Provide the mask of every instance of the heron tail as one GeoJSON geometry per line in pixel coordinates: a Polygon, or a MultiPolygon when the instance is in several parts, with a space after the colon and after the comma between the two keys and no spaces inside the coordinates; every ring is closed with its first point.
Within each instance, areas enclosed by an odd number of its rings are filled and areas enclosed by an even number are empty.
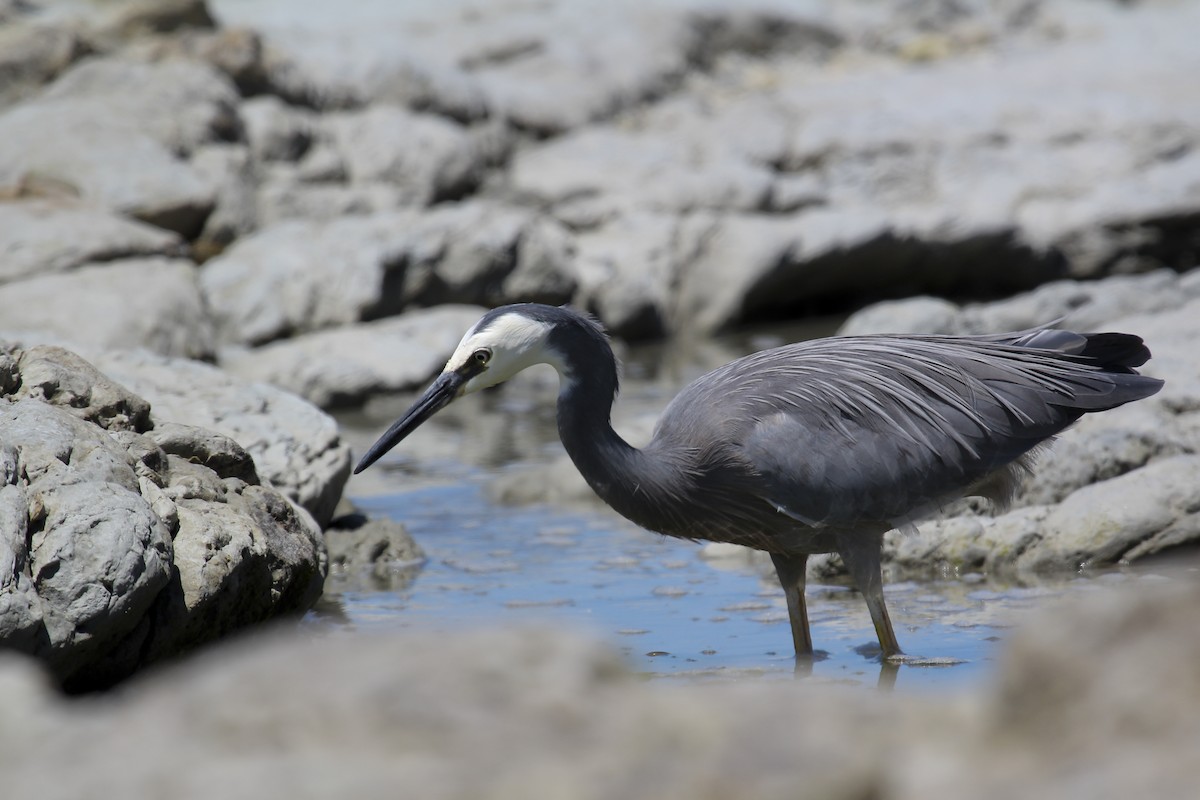
{"type": "Polygon", "coordinates": [[[1076,398],[1092,400],[1095,404],[1081,403],[1077,406],[1088,411],[1105,410],[1153,395],[1163,387],[1165,381],[1140,374],[1136,369],[1146,363],[1151,357],[1150,351],[1141,338],[1132,334],[1109,332],[1082,334],[1064,330],[1044,329],[1030,332],[1013,341],[1015,345],[1060,353],[1069,360],[1099,369],[1111,383],[1111,390],[1096,396],[1076,398]]]}

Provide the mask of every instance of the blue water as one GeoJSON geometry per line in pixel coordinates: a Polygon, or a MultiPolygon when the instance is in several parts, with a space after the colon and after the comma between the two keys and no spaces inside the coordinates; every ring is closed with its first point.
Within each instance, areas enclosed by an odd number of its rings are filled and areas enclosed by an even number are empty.
{"type": "MultiPolygon", "coordinates": [[[[795,667],[783,595],[769,568],[741,560],[730,562],[703,560],[700,546],[644,532],[605,510],[571,511],[544,506],[508,507],[488,503],[481,473],[450,484],[419,487],[355,501],[365,513],[403,521],[429,558],[412,581],[392,591],[352,588],[332,596],[335,624],[361,630],[409,630],[442,631],[503,625],[551,625],[601,636],[621,649],[634,669],[664,680],[715,680],[793,678],[795,667]]],[[[902,666],[892,678],[901,690],[976,684],[990,671],[1007,628],[1056,589],[998,586],[975,579],[893,584],[885,590],[897,635],[908,654],[962,662],[951,666],[902,666]]],[[[873,628],[860,595],[844,586],[812,585],[807,593],[814,643],[820,654],[810,678],[875,685],[881,678],[873,628]]]]}

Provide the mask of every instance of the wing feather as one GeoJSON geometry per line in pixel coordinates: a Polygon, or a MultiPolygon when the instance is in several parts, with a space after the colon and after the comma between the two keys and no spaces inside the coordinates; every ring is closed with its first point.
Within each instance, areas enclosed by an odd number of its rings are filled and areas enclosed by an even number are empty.
{"type": "Polygon", "coordinates": [[[752,470],[761,499],[794,518],[811,525],[844,526],[869,520],[895,522],[983,484],[1011,485],[1011,481],[994,479],[998,470],[1027,468],[1030,457],[1017,461],[1087,412],[1110,408],[1155,393],[1162,383],[1133,371],[1150,356],[1138,338],[1121,334],[1087,334],[1041,329],[999,337],[889,336],[837,337],[793,344],[744,357],[706,375],[682,391],[663,414],[654,438],[672,442],[727,466],[731,458],[752,470]]]}

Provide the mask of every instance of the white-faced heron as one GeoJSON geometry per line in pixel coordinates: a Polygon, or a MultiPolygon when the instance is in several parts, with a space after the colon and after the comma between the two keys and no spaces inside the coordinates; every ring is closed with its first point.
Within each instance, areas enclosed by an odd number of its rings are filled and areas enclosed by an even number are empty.
{"type": "Polygon", "coordinates": [[[1110,409],[1155,394],[1163,382],[1134,371],[1151,357],[1139,336],[1120,333],[1081,334],[1052,328],[989,336],[878,335],[828,338],[791,344],[751,354],[708,373],[683,389],[665,409],[646,448],[632,448],[611,428],[610,413],[618,388],[617,362],[599,323],[569,308],[520,303],[491,310],[467,332],[440,375],[408,411],[366,453],[354,471],[360,473],[456,397],[495,385],[534,364],[548,363],[559,372],[558,429],[566,451],[593,490],[622,516],[649,530],[686,539],[736,543],[770,553],[785,593],[797,656],[813,653],[804,598],[806,560],[810,554],[838,552],[865,599],[885,658],[902,654],[884,603],[881,573],[882,535],[965,495],[981,496],[1002,507],[1009,502],[1038,447],[1087,413],[1110,409]]]}

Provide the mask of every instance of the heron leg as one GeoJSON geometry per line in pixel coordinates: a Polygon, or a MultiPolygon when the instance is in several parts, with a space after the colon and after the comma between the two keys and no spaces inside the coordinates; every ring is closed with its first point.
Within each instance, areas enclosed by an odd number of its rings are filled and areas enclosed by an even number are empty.
{"type": "Polygon", "coordinates": [[[884,600],[881,567],[882,534],[856,532],[838,536],[836,542],[838,550],[855,584],[863,595],[873,622],[884,659],[903,654],[896,638],[884,600]]]}
{"type": "Polygon", "coordinates": [[[812,642],[804,596],[806,576],[807,555],[787,555],[772,553],[771,556],[780,582],[785,593],[796,656],[811,657],[813,653],[812,642]]]}

